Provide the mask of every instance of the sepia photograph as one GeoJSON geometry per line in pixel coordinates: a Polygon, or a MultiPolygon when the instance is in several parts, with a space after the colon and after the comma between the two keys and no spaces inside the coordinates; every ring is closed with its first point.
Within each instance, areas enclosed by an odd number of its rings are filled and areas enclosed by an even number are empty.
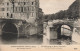
{"type": "Polygon", "coordinates": [[[80,0],[0,0],[0,45],[80,45],[80,0]]]}

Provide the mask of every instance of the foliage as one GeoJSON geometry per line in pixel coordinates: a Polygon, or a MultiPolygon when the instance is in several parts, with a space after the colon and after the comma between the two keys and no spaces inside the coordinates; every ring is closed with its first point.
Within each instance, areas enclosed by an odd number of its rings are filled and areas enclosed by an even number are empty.
{"type": "Polygon", "coordinates": [[[44,21],[47,21],[55,19],[75,19],[79,18],[79,2],[77,0],[74,2],[73,3],[69,8],[68,10],[63,10],[65,11],[62,10],[54,14],[52,14],[44,15],[44,21]]]}

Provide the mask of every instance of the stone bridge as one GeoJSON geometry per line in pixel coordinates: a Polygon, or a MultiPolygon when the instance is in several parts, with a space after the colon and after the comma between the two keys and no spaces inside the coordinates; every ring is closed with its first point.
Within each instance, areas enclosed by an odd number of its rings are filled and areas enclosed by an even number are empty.
{"type": "Polygon", "coordinates": [[[63,27],[64,29],[67,29],[69,32],[67,33],[68,34],[67,36],[69,36],[72,37],[73,30],[74,28],[77,28],[79,33],[80,33],[79,31],[80,31],[80,25],[79,24],[80,24],[80,21],[79,20],[53,20],[53,21],[44,22],[44,35],[43,36],[44,38],[43,38],[43,42],[44,44],[49,44],[50,40],[52,40],[52,39],[61,39],[61,34],[62,34],[61,31],[62,30],[62,26],[66,26],[66,27],[63,27]],[[68,27],[69,29],[65,28],[68,27]],[[46,42],[47,41],[47,43],[46,42]],[[70,33],[69,32],[70,32],[70,33]],[[68,33],[69,33],[69,34],[68,33]]]}
{"type": "Polygon", "coordinates": [[[41,28],[39,26],[37,26],[37,23],[35,22],[35,23],[31,23],[27,21],[22,19],[14,19],[14,18],[0,18],[0,36],[5,38],[6,37],[7,38],[8,37],[18,38],[18,37],[28,37],[29,35],[35,35],[35,34],[38,34],[40,32],[39,29],[41,28]],[[39,27],[39,28],[38,28],[39,27]],[[38,30],[37,30],[38,29],[38,30]]]}
{"type": "Polygon", "coordinates": [[[0,36],[2,36],[6,37],[4,36],[9,37],[11,36],[9,35],[10,33],[12,37],[13,36],[15,38],[19,37],[25,34],[25,27],[29,24],[24,20],[18,19],[14,19],[10,18],[12,19],[2,18],[0,20],[0,36]]]}

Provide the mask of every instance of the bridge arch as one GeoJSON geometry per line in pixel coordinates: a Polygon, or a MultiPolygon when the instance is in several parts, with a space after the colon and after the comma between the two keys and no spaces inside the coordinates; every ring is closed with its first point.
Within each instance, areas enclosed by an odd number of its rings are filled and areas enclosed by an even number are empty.
{"type": "MultiPolygon", "coordinates": [[[[56,31],[57,31],[57,35],[58,39],[60,39],[64,36],[68,36],[71,40],[73,29],[74,28],[73,25],[64,23],[57,23],[59,24],[54,24],[53,26],[56,31]],[[61,30],[63,27],[63,26],[67,26],[68,27],[65,31],[64,29],[64,34],[66,30],[67,32],[69,29],[70,34],[67,35],[63,34],[63,36],[61,31],[63,30],[61,30]]],[[[67,27],[64,27],[65,28],[67,27]]]]}
{"type": "Polygon", "coordinates": [[[13,39],[17,38],[18,34],[18,31],[16,25],[12,23],[5,23],[2,29],[2,38],[5,39],[10,40],[8,39],[13,39]]]}

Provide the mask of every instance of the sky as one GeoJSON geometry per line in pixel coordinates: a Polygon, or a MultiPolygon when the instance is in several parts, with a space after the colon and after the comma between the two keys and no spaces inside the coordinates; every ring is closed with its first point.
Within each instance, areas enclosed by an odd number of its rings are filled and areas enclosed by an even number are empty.
{"type": "Polygon", "coordinates": [[[50,14],[59,12],[61,10],[67,10],[69,7],[75,0],[40,0],[40,9],[41,7],[45,15],[46,14],[50,14]]]}

